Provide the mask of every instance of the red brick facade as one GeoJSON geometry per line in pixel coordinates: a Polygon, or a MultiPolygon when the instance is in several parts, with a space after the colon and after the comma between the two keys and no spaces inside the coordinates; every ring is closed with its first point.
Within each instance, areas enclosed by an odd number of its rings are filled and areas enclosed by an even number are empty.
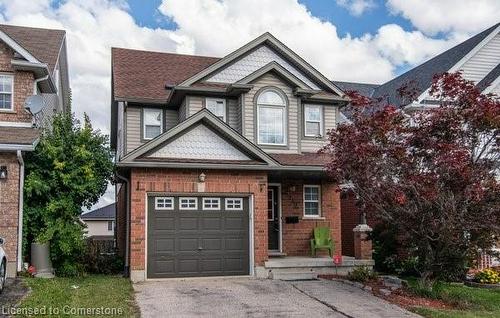
{"type": "Polygon", "coordinates": [[[19,163],[15,153],[0,153],[0,166],[6,166],[8,171],[8,175],[7,179],[0,180],[0,236],[5,239],[4,249],[8,259],[8,270],[9,276],[16,272],[17,250],[18,238],[19,194],[19,163]]]}
{"type": "Polygon", "coordinates": [[[2,42],[0,42],[0,73],[14,75],[14,110],[10,111],[0,110],[0,121],[19,122],[31,122],[32,116],[24,109],[24,103],[27,97],[34,94],[33,93],[34,74],[30,72],[14,71],[11,65],[11,61],[14,55],[14,51],[7,46],[2,42]]]}
{"type": "Polygon", "coordinates": [[[350,256],[354,256],[354,234],[353,230],[360,222],[360,214],[358,209],[356,205],[356,201],[353,192],[345,192],[341,194],[341,217],[342,247],[343,255],[350,256]]]}
{"type": "MultiPolygon", "coordinates": [[[[198,178],[202,170],[174,169],[133,168],[130,175],[131,197],[130,246],[130,269],[139,271],[145,269],[146,235],[146,201],[148,192],[164,192],[189,193],[198,192],[198,178]]],[[[300,180],[282,180],[282,203],[283,221],[288,216],[300,216],[299,224],[287,224],[283,222],[283,251],[289,255],[310,255],[310,240],[313,228],[317,226],[330,226],[332,233],[332,237],[335,241],[336,254],[341,255],[341,246],[340,197],[335,185],[324,181],[320,183],[322,200],[321,207],[322,215],[321,219],[303,219],[303,188],[304,182],[300,180]]],[[[253,195],[254,201],[254,260],[256,266],[262,266],[268,258],[268,242],[267,195],[268,177],[266,172],[253,171],[203,170],[206,176],[204,193],[239,193],[253,195]]],[[[126,204],[122,200],[126,195],[124,186],[118,194],[117,225],[123,224],[120,220],[125,218],[126,204]]],[[[120,232],[118,232],[118,246],[124,246],[124,237],[120,238],[120,232]]],[[[305,184],[314,184],[309,181],[305,184]]]]}

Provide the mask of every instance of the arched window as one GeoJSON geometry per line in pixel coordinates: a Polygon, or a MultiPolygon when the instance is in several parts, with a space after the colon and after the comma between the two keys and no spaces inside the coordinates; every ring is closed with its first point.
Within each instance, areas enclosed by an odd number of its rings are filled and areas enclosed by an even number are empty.
{"type": "Polygon", "coordinates": [[[266,89],[259,94],[257,98],[257,128],[258,132],[257,136],[259,144],[280,145],[286,145],[286,104],[285,99],[281,93],[275,89],[266,89]]]}

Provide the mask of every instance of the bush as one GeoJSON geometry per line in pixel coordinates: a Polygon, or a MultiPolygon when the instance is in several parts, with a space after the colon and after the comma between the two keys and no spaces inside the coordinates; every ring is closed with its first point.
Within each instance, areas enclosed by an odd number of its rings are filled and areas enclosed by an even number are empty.
{"type": "Polygon", "coordinates": [[[379,276],[373,270],[365,266],[358,266],[348,274],[347,278],[350,280],[364,283],[370,280],[377,278],[379,276]]]}
{"type": "Polygon", "coordinates": [[[122,272],[124,264],[122,259],[117,255],[115,250],[109,248],[109,244],[102,244],[107,242],[105,242],[88,239],[87,242],[87,246],[84,259],[85,268],[86,272],[93,274],[117,274],[122,272]]]}
{"type": "Polygon", "coordinates": [[[474,279],[476,282],[484,284],[500,284],[500,274],[492,269],[485,269],[475,274],[474,279]]]}

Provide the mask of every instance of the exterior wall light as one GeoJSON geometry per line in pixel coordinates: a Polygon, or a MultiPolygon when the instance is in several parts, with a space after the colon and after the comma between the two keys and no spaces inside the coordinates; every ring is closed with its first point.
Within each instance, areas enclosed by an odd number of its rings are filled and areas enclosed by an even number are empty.
{"type": "Polygon", "coordinates": [[[7,166],[0,166],[0,179],[7,179],[8,174],[7,170],[7,166]]]}
{"type": "Polygon", "coordinates": [[[198,178],[199,180],[199,182],[205,182],[206,175],[203,173],[201,173],[198,178]]]}

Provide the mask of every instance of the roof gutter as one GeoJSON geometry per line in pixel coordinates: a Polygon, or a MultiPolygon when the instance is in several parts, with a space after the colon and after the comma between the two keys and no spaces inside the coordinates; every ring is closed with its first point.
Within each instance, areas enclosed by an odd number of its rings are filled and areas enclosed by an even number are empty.
{"type": "Polygon", "coordinates": [[[24,151],[34,151],[35,148],[38,143],[38,138],[34,143],[30,145],[24,144],[0,144],[0,151],[19,151],[17,150],[24,151]]]}

